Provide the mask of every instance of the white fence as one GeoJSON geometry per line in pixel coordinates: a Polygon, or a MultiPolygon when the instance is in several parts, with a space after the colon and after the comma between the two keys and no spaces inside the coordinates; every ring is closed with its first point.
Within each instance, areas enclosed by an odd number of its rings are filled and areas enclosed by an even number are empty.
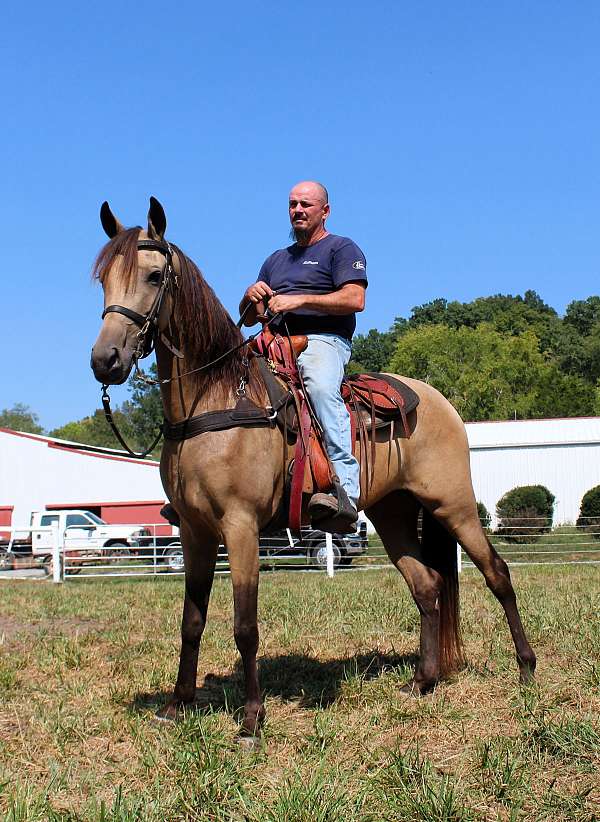
{"type": "Polygon", "coordinates": [[[0,535],[8,534],[8,540],[3,539],[0,545],[0,570],[15,567],[37,567],[43,570],[46,575],[52,575],[54,582],[62,582],[61,555],[64,543],[64,535],[60,534],[57,524],[33,528],[29,526],[15,527],[0,525],[0,535]],[[48,536],[49,552],[33,554],[33,542],[34,534],[48,536]],[[29,539],[30,551],[26,552],[24,543],[29,539]]]}
{"type": "MultiPolygon", "coordinates": [[[[85,548],[66,550],[61,553],[61,576],[62,580],[75,579],[127,577],[170,574],[184,575],[183,550],[178,537],[163,537],[155,535],[156,526],[147,525],[142,527],[154,532],[139,545],[126,549],[122,546],[110,546],[103,548],[101,552],[86,552],[85,548]]],[[[324,543],[315,554],[316,547],[313,540],[310,545],[304,546],[287,529],[281,536],[261,539],[261,570],[324,570],[332,577],[334,573],[335,557],[334,544],[331,535],[325,535],[324,543]]],[[[230,573],[225,547],[221,544],[218,551],[215,574],[230,573]]]]}
{"type": "MultiPolygon", "coordinates": [[[[30,567],[40,568],[56,582],[89,579],[176,575],[184,573],[183,552],[177,536],[159,536],[154,525],[139,526],[147,529],[150,535],[127,547],[122,544],[90,548],[68,534],[70,529],[61,534],[55,525],[42,528],[0,526],[0,533],[10,533],[10,539],[0,551],[0,569],[9,567],[12,560],[19,568],[27,564],[27,554],[22,543],[24,535],[43,532],[51,534],[49,554],[34,550],[30,554],[30,567]]],[[[309,539],[307,544],[294,539],[288,530],[281,536],[261,539],[260,558],[261,571],[325,571],[329,576],[352,571],[372,571],[392,568],[382,543],[377,537],[370,537],[368,546],[358,538],[323,535],[321,540],[309,539]]],[[[519,519],[518,524],[506,527],[504,533],[490,533],[490,539],[510,566],[573,565],[600,565],[600,524],[561,526],[549,531],[540,526],[540,520],[531,519],[532,524],[524,524],[525,519],[519,519]]],[[[221,545],[217,559],[216,574],[229,573],[226,551],[221,545]]],[[[459,550],[459,569],[474,567],[467,556],[459,550]]]]}
{"type": "MultiPolygon", "coordinates": [[[[91,529],[86,537],[81,535],[83,529],[79,526],[67,527],[62,533],[55,524],[51,526],[37,527],[26,526],[20,527],[0,526],[0,534],[9,534],[11,539],[0,542],[0,575],[18,577],[18,573],[13,574],[5,572],[39,570],[39,576],[51,575],[55,582],[73,580],[164,575],[166,573],[183,575],[184,571],[183,552],[178,536],[156,533],[166,527],[153,524],[127,525],[138,530],[145,529],[147,536],[130,539],[127,544],[121,539],[115,544],[100,544],[91,529]],[[39,540],[49,534],[51,538],[39,540]]],[[[333,577],[335,560],[341,554],[331,536],[323,534],[320,542],[313,538],[305,545],[287,530],[279,536],[261,539],[261,570],[274,569],[323,570],[333,577]]],[[[230,572],[225,547],[220,545],[215,572],[221,574],[230,572]]]]}

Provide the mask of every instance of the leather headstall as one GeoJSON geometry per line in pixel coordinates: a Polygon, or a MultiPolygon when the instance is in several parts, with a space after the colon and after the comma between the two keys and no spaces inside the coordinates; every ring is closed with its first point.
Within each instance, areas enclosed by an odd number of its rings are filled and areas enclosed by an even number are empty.
{"type": "Polygon", "coordinates": [[[149,312],[145,315],[140,314],[130,308],[116,304],[107,306],[102,313],[102,320],[108,313],[118,313],[133,321],[140,329],[137,336],[137,344],[133,355],[136,361],[144,358],[150,354],[154,347],[158,330],[158,322],[165,295],[168,292],[174,295],[177,287],[177,276],[173,266],[173,256],[171,247],[169,243],[155,240],[139,240],[137,246],[138,250],[151,250],[161,252],[165,257],[165,263],[162,270],[157,293],[149,312]]]}

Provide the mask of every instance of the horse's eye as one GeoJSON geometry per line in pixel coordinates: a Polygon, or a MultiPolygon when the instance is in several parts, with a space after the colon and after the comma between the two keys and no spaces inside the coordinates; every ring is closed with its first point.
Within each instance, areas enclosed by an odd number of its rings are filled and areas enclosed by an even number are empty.
{"type": "Polygon", "coordinates": [[[161,271],[155,270],[149,273],[147,277],[147,282],[153,285],[158,285],[160,281],[161,275],[161,271]]]}

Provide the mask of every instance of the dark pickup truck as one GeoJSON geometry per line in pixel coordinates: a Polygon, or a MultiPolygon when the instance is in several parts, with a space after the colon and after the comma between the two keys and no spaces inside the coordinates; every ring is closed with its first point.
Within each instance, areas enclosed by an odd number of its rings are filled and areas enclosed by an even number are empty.
{"type": "MultiPolygon", "coordinates": [[[[267,536],[261,535],[259,545],[260,556],[263,566],[273,560],[273,565],[294,565],[294,567],[307,566],[326,568],[326,534],[322,531],[307,527],[302,529],[301,538],[292,536],[284,529],[267,536]]],[[[184,566],[182,549],[178,536],[162,537],[158,536],[155,549],[153,537],[140,537],[137,549],[131,552],[151,558],[156,550],[157,559],[163,562],[171,572],[182,571],[184,566]]],[[[354,557],[365,554],[368,544],[366,522],[360,520],[356,534],[351,535],[333,534],[333,559],[335,568],[350,565],[354,557]]],[[[224,546],[219,547],[218,563],[226,562],[226,552],[224,546]]]]}

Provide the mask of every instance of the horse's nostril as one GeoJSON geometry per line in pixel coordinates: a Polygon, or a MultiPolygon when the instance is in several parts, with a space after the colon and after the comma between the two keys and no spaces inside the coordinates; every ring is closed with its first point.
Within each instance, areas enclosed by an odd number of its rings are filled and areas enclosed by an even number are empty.
{"type": "Polygon", "coordinates": [[[109,371],[120,364],[120,360],[119,353],[117,349],[113,347],[112,351],[107,359],[106,366],[109,371]]]}

